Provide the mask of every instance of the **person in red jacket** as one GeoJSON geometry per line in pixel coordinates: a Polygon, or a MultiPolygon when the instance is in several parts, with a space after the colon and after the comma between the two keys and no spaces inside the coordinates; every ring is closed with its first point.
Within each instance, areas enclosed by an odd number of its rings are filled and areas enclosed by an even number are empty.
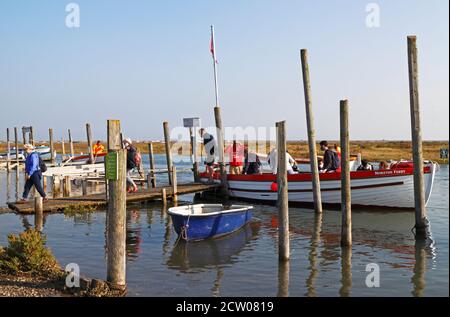
{"type": "Polygon", "coordinates": [[[230,164],[229,173],[237,175],[242,174],[244,158],[244,146],[238,143],[234,140],[232,145],[228,146],[225,150],[225,154],[227,154],[229,163],[230,164]]]}

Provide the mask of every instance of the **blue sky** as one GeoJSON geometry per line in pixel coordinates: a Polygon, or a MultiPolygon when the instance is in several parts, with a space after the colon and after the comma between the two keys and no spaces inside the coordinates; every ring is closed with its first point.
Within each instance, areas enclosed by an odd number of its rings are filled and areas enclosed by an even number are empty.
{"type": "Polygon", "coordinates": [[[299,54],[301,47],[309,50],[316,130],[319,139],[337,139],[339,135],[339,99],[348,98],[350,102],[350,133],[352,139],[410,139],[410,131],[406,35],[418,35],[421,103],[424,139],[448,139],[449,131],[449,9],[447,0],[416,1],[410,0],[380,1],[305,1],[295,0],[168,1],[44,0],[38,1],[0,0],[0,127],[0,139],[4,139],[6,127],[34,125],[38,139],[47,139],[47,128],[52,127],[59,138],[70,127],[77,139],[85,139],[84,124],[90,122],[96,138],[106,138],[106,119],[120,119],[125,134],[135,139],[162,139],[162,120],[168,120],[172,126],[182,125],[182,117],[199,116],[205,126],[213,125],[214,88],[211,56],[209,50],[209,25],[215,24],[221,104],[225,126],[240,126],[271,127],[277,121],[287,119],[288,139],[306,139],[305,116],[299,54]],[[72,1],[80,5],[81,28],[71,30],[65,26],[65,6],[72,1]],[[380,28],[367,28],[366,23],[366,5],[371,2],[380,5],[380,28]]]}

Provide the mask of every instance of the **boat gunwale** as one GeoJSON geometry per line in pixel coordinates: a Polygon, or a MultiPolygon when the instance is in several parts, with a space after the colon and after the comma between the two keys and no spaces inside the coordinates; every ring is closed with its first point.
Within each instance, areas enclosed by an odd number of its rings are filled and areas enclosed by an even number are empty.
{"type": "Polygon", "coordinates": [[[199,214],[181,213],[182,211],[187,209],[187,207],[202,206],[220,207],[223,208],[224,206],[220,204],[197,204],[195,205],[189,205],[185,206],[173,207],[168,209],[168,214],[170,215],[186,217],[205,217],[212,216],[242,212],[246,212],[254,208],[252,207],[254,206],[238,205],[232,205],[229,207],[238,206],[240,207],[238,208],[230,209],[212,212],[199,214]]]}

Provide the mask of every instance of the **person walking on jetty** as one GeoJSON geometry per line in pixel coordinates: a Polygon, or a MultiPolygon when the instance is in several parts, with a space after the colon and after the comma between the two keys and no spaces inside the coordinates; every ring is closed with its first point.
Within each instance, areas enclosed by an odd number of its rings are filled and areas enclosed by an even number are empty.
{"type": "Polygon", "coordinates": [[[33,145],[29,144],[25,144],[24,148],[27,155],[25,163],[26,182],[24,186],[24,191],[22,197],[22,199],[18,202],[23,203],[27,202],[28,195],[32,188],[34,186],[43,199],[44,203],[48,201],[45,191],[43,189],[41,181],[42,181],[42,172],[46,170],[45,164],[43,162],[40,158],[33,145]]]}
{"type": "Polygon", "coordinates": [[[127,138],[123,140],[124,147],[127,151],[127,179],[126,177],[127,189],[128,193],[134,192],[138,192],[138,188],[132,178],[132,172],[138,165],[137,159],[138,153],[136,147],[133,146],[130,138],[127,138]]]}
{"type": "Polygon", "coordinates": [[[205,162],[207,173],[209,178],[209,182],[212,183],[213,181],[214,166],[215,160],[215,149],[216,147],[214,137],[210,134],[203,128],[202,127],[199,131],[200,137],[204,139],[203,140],[204,145],[206,154],[205,162]]]}
{"type": "Polygon", "coordinates": [[[329,149],[327,141],[321,141],[320,143],[320,147],[323,152],[324,150],[323,164],[320,170],[320,172],[324,173],[329,172],[339,172],[340,170],[340,159],[338,153],[330,149],[329,149]]]}

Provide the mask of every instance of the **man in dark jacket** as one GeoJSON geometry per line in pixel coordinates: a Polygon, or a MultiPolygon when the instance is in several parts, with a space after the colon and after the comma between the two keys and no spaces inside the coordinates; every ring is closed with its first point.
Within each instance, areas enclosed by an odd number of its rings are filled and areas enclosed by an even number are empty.
{"type": "Polygon", "coordinates": [[[323,161],[323,165],[320,170],[322,172],[335,172],[340,170],[340,160],[336,152],[332,151],[328,146],[328,142],[326,141],[321,141],[320,143],[320,147],[323,152],[324,150],[323,161]]]}
{"type": "Polygon", "coordinates": [[[127,190],[129,193],[132,192],[137,192],[138,188],[132,178],[132,170],[139,166],[137,166],[136,158],[137,150],[132,144],[132,142],[130,138],[126,138],[123,142],[124,146],[127,151],[127,180],[126,178],[127,184],[127,190]]]}

